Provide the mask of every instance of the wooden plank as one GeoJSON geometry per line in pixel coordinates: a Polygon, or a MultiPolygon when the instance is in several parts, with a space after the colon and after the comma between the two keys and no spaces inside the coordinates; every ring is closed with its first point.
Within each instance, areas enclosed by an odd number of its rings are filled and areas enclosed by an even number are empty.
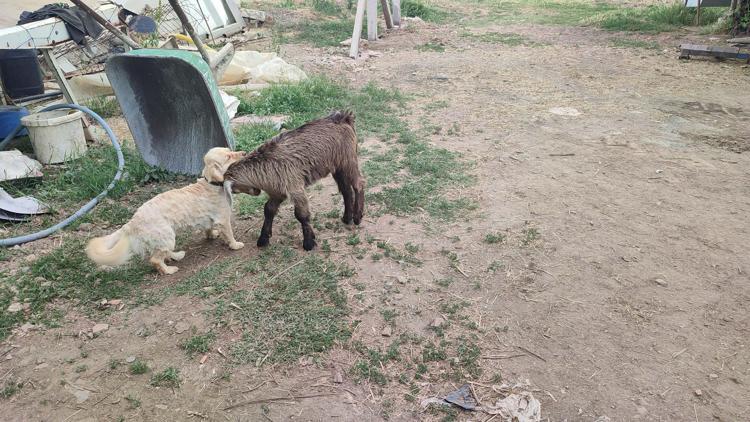
{"type": "Polygon", "coordinates": [[[711,46],[707,45],[685,44],[680,46],[681,51],[680,58],[688,58],[691,56],[702,56],[722,58],[729,58],[745,60],[750,56],[750,54],[743,52],[737,47],[711,46]]]}
{"type": "Polygon", "coordinates": [[[391,15],[389,9],[388,0],[380,0],[381,6],[383,10],[384,17],[387,29],[393,29],[393,24],[391,19],[391,15]]]}
{"type": "Polygon", "coordinates": [[[400,27],[401,25],[401,13],[400,6],[401,0],[392,0],[392,20],[393,24],[400,27]]]}
{"type": "Polygon", "coordinates": [[[356,59],[358,57],[358,53],[359,43],[361,36],[363,24],[365,7],[365,0],[358,0],[357,5],[354,27],[352,36],[349,56],[356,59]]]}
{"type": "Polygon", "coordinates": [[[67,103],[74,104],[78,104],[75,96],[64,74],[50,48],[40,49],[47,64],[54,76],[67,103]]]}
{"type": "Polygon", "coordinates": [[[368,41],[377,41],[377,0],[367,0],[367,23],[368,41]]]}

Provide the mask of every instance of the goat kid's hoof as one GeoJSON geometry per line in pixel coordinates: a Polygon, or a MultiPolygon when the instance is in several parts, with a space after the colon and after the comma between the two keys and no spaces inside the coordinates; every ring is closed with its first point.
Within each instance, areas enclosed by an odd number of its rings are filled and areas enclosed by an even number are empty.
{"type": "Polygon", "coordinates": [[[305,251],[309,251],[313,250],[316,246],[317,245],[314,239],[310,239],[308,240],[304,240],[303,243],[303,248],[305,251]]]}
{"type": "Polygon", "coordinates": [[[269,238],[260,237],[257,241],[257,247],[261,247],[259,248],[265,247],[269,245],[270,240],[269,238]]]}
{"type": "Polygon", "coordinates": [[[240,242],[234,242],[229,244],[229,248],[233,250],[238,250],[244,248],[244,243],[240,242]]]}
{"type": "Polygon", "coordinates": [[[349,226],[353,224],[353,220],[351,219],[347,219],[344,217],[343,216],[341,220],[345,225],[349,226]]]}

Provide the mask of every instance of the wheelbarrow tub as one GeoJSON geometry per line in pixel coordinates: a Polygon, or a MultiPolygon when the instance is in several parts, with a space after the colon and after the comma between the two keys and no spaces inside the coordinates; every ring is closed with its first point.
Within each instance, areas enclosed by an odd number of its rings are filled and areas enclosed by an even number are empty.
{"type": "Polygon", "coordinates": [[[110,57],[106,63],[106,73],[141,156],[149,165],[161,167],[171,172],[195,175],[202,173],[203,157],[208,150],[214,147],[234,148],[234,141],[227,113],[209,67],[200,57],[188,51],[172,50],[142,49],[110,57]]]}

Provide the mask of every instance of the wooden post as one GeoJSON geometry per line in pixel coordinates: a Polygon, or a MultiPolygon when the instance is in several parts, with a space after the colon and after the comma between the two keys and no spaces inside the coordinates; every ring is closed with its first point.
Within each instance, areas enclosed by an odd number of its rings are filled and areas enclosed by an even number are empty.
{"type": "Polygon", "coordinates": [[[351,41],[350,52],[349,57],[356,59],[358,56],[358,51],[361,35],[364,17],[365,5],[365,0],[358,0],[357,5],[354,27],[352,36],[351,41]]]}
{"type": "Polygon", "coordinates": [[[392,23],[397,26],[401,26],[400,2],[402,0],[392,0],[392,23]]]}
{"type": "Polygon", "coordinates": [[[377,41],[377,5],[376,0],[367,0],[367,23],[368,41],[377,41]]]}
{"type": "Polygon", "coordinates": [[[391,15],[389,10],[388,1],[386,0],[381,0],[380,2],[382,7],[385,21],[387,30],[388,29],[393,29],[393,24],[391,19],[391,15]]]}
{"type": "Polygon", "coordinates": [[[700,26],[701,18],[701,0],[697,0],[697,8],[696,25],[699,26],[700,26]]]}
{"type": "Polygon", "coordinates": [[[170,5],[177,15],[182,25],[188,33],[189,37],[190,36],[205,62],[210,65],[211,61],[203,44],[202,41],[195,31],[192,25],[186,15],[184,11],[179,4],[177,0],[168,0],[170,5]]]}

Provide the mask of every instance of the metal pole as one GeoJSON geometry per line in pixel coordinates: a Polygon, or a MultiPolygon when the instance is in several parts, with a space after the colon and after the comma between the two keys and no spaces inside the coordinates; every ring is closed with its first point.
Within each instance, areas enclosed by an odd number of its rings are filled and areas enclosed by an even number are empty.
{"type": "Polygon", "coordinates": [[[210,59],[201,39],[199,38],[194,29],[177,0],[168,0],[172,8],[177,15],[183,26],[190,36],[205,62],[210,65],[211,63],[210,59]]]}

